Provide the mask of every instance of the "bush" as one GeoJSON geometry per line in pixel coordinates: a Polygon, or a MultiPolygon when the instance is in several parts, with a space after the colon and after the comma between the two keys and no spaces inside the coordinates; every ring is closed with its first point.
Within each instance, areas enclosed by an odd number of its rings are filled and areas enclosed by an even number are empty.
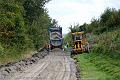
{"type": "Polygon", "coordinates": [[[9,59],[13,60],[13,61],[17,59],[15,58],[20,58],[22,53],[24,53],[29,50],[33,50],[36,49],[36,50],[43,46],[43,44],[49,40],[48,36],[49,36],[48,32],[48,28],[52,26],[53,26],[52,20],[49,16],[47,11],[44,7],[44,5],[50,0],[0,0],[0,44],[0,55],[4,53],[4,55],[2,56],[0,56],[0,61],[1,63],[5,61],[5,62],[9,61],[9,59]]]}
{"type": "Polygon", "coordinates": [[[112,56],[110,57],[115,58],[119,55],[120,55],[119,53],[120,51],[120,29],[117,30],[112,32],[110,32],[101,34],[95,37],[96,39],[96,44],[93,46],[92,51],[93,53],[97,53],[112,56]],[[114,57],[115,55],[116,57],[114,57]]]}

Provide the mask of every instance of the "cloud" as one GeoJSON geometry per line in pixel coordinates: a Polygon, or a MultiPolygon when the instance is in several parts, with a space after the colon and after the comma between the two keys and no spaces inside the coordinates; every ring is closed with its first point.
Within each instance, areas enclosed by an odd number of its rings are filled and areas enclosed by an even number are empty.
{"type": "Polygon", "coordinates": [[[120,6],[120,4],[119,0],[52,0],[51,2],[46,5],[46,6],[48,9],[50,17],[51,17],[57,20],[59,25],[61,25],[63,28],[63,33],[67,33],[69,31],[68,28],[71,24],[78,23],[83,24],[84,22],[89,23],[90,23],[91,20],[94,16],[94,18],[98,18],[101,14],[102,13],[103,13],[106,8],[109,7],[120,8],[119,4],[120,6]]]}

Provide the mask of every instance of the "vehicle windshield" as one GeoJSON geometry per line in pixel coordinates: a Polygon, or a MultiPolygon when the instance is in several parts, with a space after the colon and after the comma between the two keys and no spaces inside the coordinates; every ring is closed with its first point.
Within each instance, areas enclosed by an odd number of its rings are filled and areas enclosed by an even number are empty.
{"type": "Polygon", "coordinates": [[[75,37],[75,40],[81,40],[82,38],[83,37],[79,35],[75,37]]]}

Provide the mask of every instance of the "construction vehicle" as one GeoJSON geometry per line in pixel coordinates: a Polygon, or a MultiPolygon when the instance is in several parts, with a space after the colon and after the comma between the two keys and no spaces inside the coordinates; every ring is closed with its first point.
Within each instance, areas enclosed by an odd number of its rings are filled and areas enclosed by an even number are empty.
{"type": "Polygon", "coordinates": [[[50,40],[50,48],[51,50],[55,48],[59,48],[62,49],[63,38],[62,37],[62,27],[52,27],[54,28],[49,28],[50,40]]]}
{"type": "Polygon", "coordinates": [[[71,54],[77,54],[85,52],[89,52],[89,44],[84,33],[85,32],[76,32],[72,33],[72,35],[73,43],[72,41],[73,45],[72,43],[72,49],[71,54]]]}

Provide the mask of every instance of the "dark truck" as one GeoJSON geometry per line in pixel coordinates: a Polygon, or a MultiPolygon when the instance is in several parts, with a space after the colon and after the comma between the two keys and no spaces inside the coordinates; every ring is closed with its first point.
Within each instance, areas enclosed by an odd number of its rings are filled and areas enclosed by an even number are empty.
{"type": "Polygon", "coordinates": [[[62,27],[56,27],[52,28],[49,28],[50,40],[50,46],[51,50],[55,48],[59,48],[62,49],[62,45],[63,41],[62,36],[62,27]]]}

